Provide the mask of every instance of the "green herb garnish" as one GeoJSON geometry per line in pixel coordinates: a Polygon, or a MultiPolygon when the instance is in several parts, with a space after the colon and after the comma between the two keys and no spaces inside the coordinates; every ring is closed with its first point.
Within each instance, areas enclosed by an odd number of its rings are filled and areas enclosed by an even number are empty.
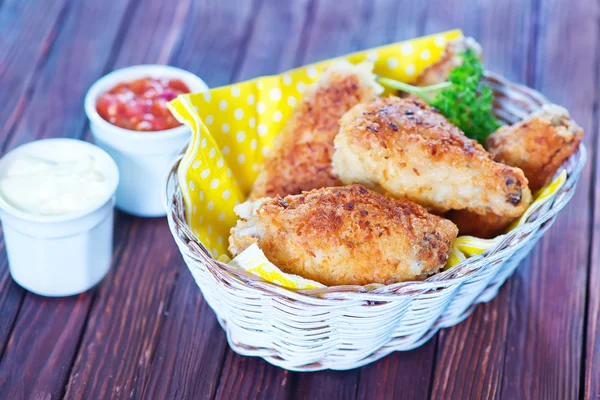
{"type": "Polygon", "coordinates": [[[437,109],[452,123],[458,127],[469,137],[483,144],[486,138],[501,125],[492,114],[493,94],[491,89],[481,82],[484,70],[481,62],[473,50],[468,50],[460,55],[463,59],[462,65],[455,68],[450,74],[448,82],[426,87],[418,87],[389,79],[385,78],[377,79],[381,84],[392,88],[415,94],[425,99],[429,104],[437,109]],[[431,99],[430,92],[442,90],[431,99]]]}

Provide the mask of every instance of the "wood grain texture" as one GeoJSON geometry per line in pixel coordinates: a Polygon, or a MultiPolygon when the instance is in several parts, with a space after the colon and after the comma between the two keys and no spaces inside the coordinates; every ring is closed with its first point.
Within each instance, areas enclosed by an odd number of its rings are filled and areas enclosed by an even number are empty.
{"type": "Polygon", "coordinates": [[[13,133],[15,124],[19,121],[31,95],[36,81],[37,75],[44,64],[67,13],[69,4],[66,0],[48,1],[35,1],[5,0],[0,11],[0,92],[11,97],[0,109],[0,145],[6,150],[4,143],[13,133]]]}
{"type": "MultiPolygon", "coordinates": [[[[0,143],[1,155],[6,151],[6,142],[14,133],[14,126],[19,121],[28,102],[40,67],[44,64],[58,31],[57,22],[62,21],[68,8],[66,1],[45,2],[41,1],[24,2],[17,0],[6,0],[0,9],[0,92],[10,97],[10,101],[5,101],[0,109],[0,143]],[[29,29],[20,29],[21,26],[29,26],[29,29]]],[[[25,292],[10,278],[3,237],[0,242],[0,360],[3,353],[23,300],[25,292]]]]}
{"type": "MultiPolygon", "coordinates": [[[[100,4],[86,5],[79,3],[73,5],[61,21],[53,42],[42,69],[35,75],[35,90],[30,94],[13,129],[14,133],[3,144],[4,148],[11,148],[34,138],[59,137],[78,137],[84,129],[85,121],[81,106],[87,88],[102,71],[110,53],[110,44],[115,37],[121,18],[126,10],[127,2],[117,1],[102,4],[111,8],[112,13],[97,14],[102,9],[100,4]],[[86,38],[85,42],[75,43],[73,38],[86,38]],[[83,68],[82,59],[87,61],[83,68]]],[[[19,318],[12,331],[4,352],[0,369],[7,372],[0,382],[0,398],[4,392],[8,398],[56,397],[62,395],[70,372],[70,368],[79,346],[82,329],[85,325],[93,295],[92,291],[80,296],[63,299],[43,299],[30,293],[26,294],[20,307],[19,318]],[[22,375],[29,376],[29,380],[16,379],[22,375]]],[[[44,12],[41,8],[35,12],[44,12]]]]}
{"type": "MultiPolygon", "coordinates": [[[[488,304],[480,305],[467,320],[456,326],[443,331],[439,334],[435,373],[432,384],[431,397],[436,399],[457,398],[500,398],[508,327],[512,280],[509,279],[494,300],[488,304]]],[[[477,10],[478,20],[471,20],[471,28],[465,30],[477,34],[476,38],[483,46],[486,67],[516,82],[526,82],[529,69],[528,62],[534,39],[529,33],[533,30],[532,22],[536,16],[533,1],[524,1],[513,0],[506,2],[482,1],[477,10]]],[[[469,7],[469,0],[454,3],[454,20],[460,19],[464,8],[469,7]]],[[[518,268],[527,268],[527,261],[518,268]]],[[[448,9],[444,15],[448,18],[448,9]]]]}
{"type": "MultiPolygon", "coordinates": [[[[581,382],[584,336],[583,328],[585,309],[587,269],[589,258],[591,205],[590,200],[591,164],[589,161],[581,176],[575,196],[559,216],[553,228],[546,233],[532,254],[530,268],[519,268],[513,281],[505,363],[501,392],[503,398],[519,398],[572,399],[584,394],[581,382]]],[[[598,73],[596,64],[598,3],[578,0],[569,2],[541,1],[538,23],[534,32],[536,36],[534,86],[551,100],[568,108],[575,119],[587,131],[584,140],[590,150],[597,138],[591,131],[594,102],[599,100],[593,84],[598,73]]]]}

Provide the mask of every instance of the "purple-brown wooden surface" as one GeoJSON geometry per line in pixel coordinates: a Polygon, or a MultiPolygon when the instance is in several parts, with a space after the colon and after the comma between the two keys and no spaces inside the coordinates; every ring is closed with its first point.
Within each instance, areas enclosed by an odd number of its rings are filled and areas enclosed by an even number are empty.
{"type": "Polygon", "coordinates": [[[575,196],[548,233],[492,302],[479,306],[470,318],[454,328],[446,329],[415,351],[393,354],[373,364],[348,372],[292,373],[272,366],[260,359],[240,357],[228,348],[225,336],[183,262],[164,219],[139,219],[117,212],[113,269],[99,286],[77,297],[49,300],[26,292],[10,279],[4,244],[0,241],[0,399],[115,398],[179,399],[284,398],[335,398],[470,399],[474,398],[539,399],[600,398],[600,217],[594,212],[600,197],[598,150],[599,85],[600,3],[595,0],[401,0],[0,0],[0,155],[25,142],[46,137],[90,138],[82,101],[88,87],[106,72],[129,64],[167,63],[198,73],[211,87],[286,70],[295,66],[362,49],[457,27],[478,39],[485,47],[487,68],[543,91],[551,100],[568,108],[586,131],[585,141],[591,155],[575,196]]]}

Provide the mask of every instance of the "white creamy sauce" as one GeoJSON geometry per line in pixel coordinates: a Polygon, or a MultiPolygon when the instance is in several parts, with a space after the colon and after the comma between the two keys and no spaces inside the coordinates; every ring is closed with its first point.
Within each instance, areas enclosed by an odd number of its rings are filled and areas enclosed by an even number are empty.
{"type": "Polygon", "coordinates": [[[65,162],[54,162],[34,157],[26,156],[15,159],[0,178],[0,194],[7,203],[16,208],[33,215],[61,215],[83,211],[106,197],[110,189],[109,183],[99,170],[96,160],[91,155],[83,155],[79,158],[65,162]]]}

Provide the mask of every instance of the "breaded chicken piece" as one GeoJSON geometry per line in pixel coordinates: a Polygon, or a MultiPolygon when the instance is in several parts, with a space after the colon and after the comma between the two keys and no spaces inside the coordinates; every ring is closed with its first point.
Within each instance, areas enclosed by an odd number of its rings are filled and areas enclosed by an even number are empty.
{"type": "Polygon", "coordinates": [[[457,234],[457,228],[450,221],[430,214],[422,207],[409,201],[394,199],[371,191],[359,185],[324,188],[285,197],[265,198],[239,205],[234,209],[240,219],[231,231],[229,251],[235,256],[255,242],[267,258],[285,272],[296,274],[329,285],[362,285],[372,283],[388,284],[408,280],[423,279],[444,267],[451,245],[457,234]]]}
{"type": "Polygon", "coordinates": [[[490,239],[503,234],[511,223],[519,217],[511,216],[502,216],[489,212],[483,214],[479,214],[468,210],[452,210],[444,214],[444,217],[455,223],[459,230],[460,235],[469,235],[484,239],[490,239]]]}
{"type": "MultiPolygon", "coordinates": [[[[571,119],[567,109],[554,105],[544,105],[541,109],[533,113],[525,119],[511,126],[503,126],[487,138],[486,146],[496,161],[522,169],[529,182],[529,186],[532,191],[537,191],[550,182],[553,176],[560,167],[576,150],[581,140],[583,133],[583,129],[571,119]]],[[[453,221],[459,228],[460,233],[483,238],[490,238],[504,233],[508,226],[515,218],[505,217],[490,213],[480,215],[465,210],[448,212],[445,216],[453,221]]]]}
{"type": "Polygon", "coordinates": [[[583,134],[583,129],[575,122],[571,118],[568,111],[564,108],[556,105],[544,105],[542,108],[516,124],[502,127],[487,138],[486,145],[488,151],[493,154],[495,160],[508,165],[522,169],[529,182],[529,186],[532,191],[537,191],[550,182],[554,174],[560,167],[577,149],[583,134]]]}
{"type": "Polygon", "coordinates": [[[271,197],[278,195],[297,194],[315,188],[340,185],[338,178],[331,172],[331,156],[333,152],[333,140],[339,129],[338,120],[347,111],[358,103],[371,100],[383,90],[376,82],[372,70],[373,66],[370,62],[354,65],[344,60],[335,63],[324,72],[316,85],[307,88],[301,101],[297,106],[282,131],[277,137],[273,148],[264,163],[251,191],[250,198],[271,197]]]}
{"type": "Polygon", "coordinates": [[[359,183],[379,191],[385,191],[396,197],[405,197],[438,213],[453,210],[467,209],[481,214],[492,212],[498,215],[514,217],[520,216],[531,202],[531,194],[522,171],[493,161],[490,155],[475,141],[466,137],[463,132],[423,102],[413,98],[405,99],[392,97],[378,99],[370,103],[356,106],[341,118],[339,134],[335,137],[335,151],[333,157],[333,170],[344,184],[359,183]]]}
{"type": "Polygon", "coordinates": [[[482,55],[482,49],[479,43],[472,38],[461,36],[449,41],[444,52],[438,61],[425,69],[417,79],[417,86],[428,86],[438,84],[447,81],[451,71],[462,64],[463,59],[458,55],[470,49],[472,49],[481,59],[482,55]]]}

